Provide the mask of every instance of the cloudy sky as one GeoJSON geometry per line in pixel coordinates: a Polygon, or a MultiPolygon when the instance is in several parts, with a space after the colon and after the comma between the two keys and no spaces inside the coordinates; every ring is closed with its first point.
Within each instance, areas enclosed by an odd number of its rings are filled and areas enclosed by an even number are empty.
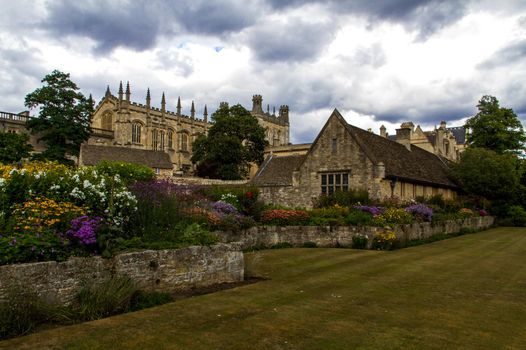
{"type": "Polygon", "coordinates": [[[24,110],[24,96],[39,86],[42,78],[54,69],[68,72],[84,94],[92,94],[97,102],[101,99],[108,84],[115,95],[120,80],[130,82],[133,101],[144,103],[147,86],[152,90],[152,104],[159,106],[162,92],[166,93],[168,109],[174,110],[178,95],[182,100],[184,113],[188,114],[193,99],[200,116],[205,103],[212,112],[222,100],[250,107],[252,94],[262,94],[264,105],[277,106],[288,104],[290,108],[292,143],[311,142],[334,108],[338,108],[349,123],[376,131],[383,123],[391,134],[402,121],[411,120],[429,129],[444,119],[451,125],[461,125],[466,117],[475,114],[477,101],[485,94],[496,96],[503,106],[512,108],[525,122],[526,116],[526,1],[350,0],[346,1],[286,0],[115,0],[111,1],[91,0],[0,0],[0,111],[16,112],[24,110]]]}

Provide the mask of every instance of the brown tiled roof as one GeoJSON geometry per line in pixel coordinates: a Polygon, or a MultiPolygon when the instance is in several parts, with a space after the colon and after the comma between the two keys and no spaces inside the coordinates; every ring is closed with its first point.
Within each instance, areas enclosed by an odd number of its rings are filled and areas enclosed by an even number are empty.
{"type": "Polygon", "coordinates": [[[292,179],[293,171],[297,169],[303,162],[306,156],[302,155],[276,156],[271,154],[262,164],[254,177],[251,181],[252,184],[259,186],[283,186],[292,185],[292,179]]]}
{"type": "Polygon", "coordinates": [[[376,164],[383,161],[386,171],[386,177],[403,179],[416,182],[440,185],[450,187],[456,187],[455,183],[450,180],[449,176],[449,169],[444,160],[438,156],[411,144],[410,152],[404,145],[348,124],[344,121],[347,126],[347,128],[355,138],[371,161],[376,164]]]}
{"type": "Polygon", "coordinates": [[[103,160],[120,161],[145,165],[152,168],[167,169],[172,169],[173,167],[169,155],[165,152],[162,151],[146,150],[124,147],[108,146],[102,146],[83,144],[81,148],[80,161],[81,165],[95,165],[103,160]]]}

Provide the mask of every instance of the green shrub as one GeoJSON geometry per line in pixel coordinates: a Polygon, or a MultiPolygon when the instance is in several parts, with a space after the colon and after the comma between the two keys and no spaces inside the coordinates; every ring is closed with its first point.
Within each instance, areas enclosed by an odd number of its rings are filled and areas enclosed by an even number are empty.
{"type": "Polygon", "coordinates": [[[427,198],[425,202],[430,205],[433,205],[438,207],[444,209],[446,203],[442,195],[443,194],[437,194],[427,198]]]}
{"type": "Polygon", "coordinates": [[[129,184],[139,181],[150,181],[155,179],[155,174],[153,170],[147,166],[133,163],[114,161],[102,160],[94,167],[98,172],[112,177],[118,175],[124,183],[129,184]]]}
{"type": "Polygon", "coordinates": [[[211,245],[218,242],[218,238],[200,225],[196,223],[194,223],[186,227],[181,238],[181,242],[187,245],[211,245]]]}
{"type": "Polygon", "coordinates": [[[361,210],[351,210],[347,216],[345,220],[345,221],[347,225],[360,226],[364,226],[371,225],[373,222],[373,215],[367,212],[365,212],[361,210]]]}
{"type": "Polygon", "coordinates": [[[526,226],[526,212],[522,206],[515,205],[508,208],[506,218],[508,218],[512,224],[513,226],[522,227],[526,226]]]}
{"type": "Polygon", "coordinates": [[[106,317],[124,312],[130,307],[132,298],[138,290],[135,284],[129,277],[121,276],[114,276],[98,283],[93,283],[87,282],[79,291],[76,298],[76,303],[74,307],[75,313],[80,320],[93,320],[106,317]]]}
{"type": "Polygon", "coordinates": [[[317,247],[317,243],[315,242],[309,241],[307,241],[302,244],[302,247],[307,248],[315,248],[317,247]]]}
{"type": "Polygon", "coordinates": [[[347,191],[337,191],[330,195],[323,195],[318,198],[315,203],[315,208],[321,208],[330,207],[336,205],[344,206],[349,207],[355,204],[359,203],[365,205],[370,204],[369,193],[365,190],[351,189],[347,191]]]}
{"type": "Polygon", "coordinates": [[[287,242],[281,242],[276,244],[275,244],[271,246],[271,249],[280,249],[291,248],[294,246],[291,243],[287,242]]]}
{"type": "Polygon", "coordinates": [[[368,237],[365,235],[361,234],[357,234],[352,237],[352,248],[357,249],[366,249],[367,247],[368,241],[368,237]]]}
{"type": "Polygon", "coordinates": [[[308,224],[318,226],[327,226],[346,225],[346,219],[350,211],[349,208],[338,205],[335,205],[331,207],[317,208],[310,211],[310,220],[308,224]]]}

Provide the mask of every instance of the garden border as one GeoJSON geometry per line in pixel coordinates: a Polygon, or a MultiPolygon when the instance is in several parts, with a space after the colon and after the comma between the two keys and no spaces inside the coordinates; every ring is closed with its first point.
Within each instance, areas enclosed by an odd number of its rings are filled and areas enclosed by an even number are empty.
{"type": "MultiPolygon", "coordinates": [[[[373,239],[376,234],[385,231],[385,228],[368,226],[257,226],[238,232],[215,232],[222,242],[237,242],[244,249],[263,247],[271,247],[285,242],[295,247],[300,247],[313,241],[319,247],[352,247],[352,237],[360,235],[366,236],[368,241],[367,247],[371,248],[373,239]]],[[[465,230],[474,231],[483,230],[491,227],[496,219],[492,216],[485,216],[437,222],[425,222],[394,226],[391,230],[395,235],[401,246],[405,246],[409,241],[425,239],[440,234],[456,234],[465,230]]]]}

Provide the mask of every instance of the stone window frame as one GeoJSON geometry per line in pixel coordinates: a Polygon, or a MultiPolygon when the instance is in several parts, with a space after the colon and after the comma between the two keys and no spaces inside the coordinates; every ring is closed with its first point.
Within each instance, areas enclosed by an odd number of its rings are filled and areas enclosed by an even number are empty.
{"type": "Polygon", "coordinates": [[[101,129],[108,130],[113,130],[112,126],[113,124],[113,114],[111,111],[107,110],[102,114],[101,121],[101,129]]]}
{"type": "Polygon", "coordinates": [[[171,150],[175,149],[174,148],[174,135],[175,133],[173,129],[168,129],[167,134],[167,148],[171,150]]]}
{"type": "Polygon", "coordinates": [[[158,131],[159,135],[160,145],[160,150],[164,150],[165,146],[165,134],[164,130],[160,130],[158,131]]]}
{"type": "Polygon", "coordinates": [[[337,138],[335,136],[333,139],[332,137],[331,144],[331,153],[333,154],[337,154],[338,147],[336,146],[338,146],[337,142],[337,138]]]}
{"type": "Polygon", "coordinates": [[[320,177],[321,195],[331,195],[338,191],[348,191],[350,187],[350,181],[351,171],[331,171],[329,172],[324,172],[320,173],[320,177]]]}
{"type": "Polygon", "coordinates": [[[189,147],[190,135],[188,131],[187,130],[183,130],[179,132],[180,134],[180,139],[179,150],[183,152],[187,152],[189,151],[189,147]]]}
{"type": "Polygon", "coordinates": [[[157,150],[158,146],[158,133],[156,129],[152,129],[151,132],[151,146],[153,150],[157,150]]]}
{"type": "Polygon", "coordinates": [[[141,140],[142,128],[143,126],[141,122],[139,121],[133,121],[132,124],[132,133],[131,138],[132,144],[142,144],[141,140]]]}

